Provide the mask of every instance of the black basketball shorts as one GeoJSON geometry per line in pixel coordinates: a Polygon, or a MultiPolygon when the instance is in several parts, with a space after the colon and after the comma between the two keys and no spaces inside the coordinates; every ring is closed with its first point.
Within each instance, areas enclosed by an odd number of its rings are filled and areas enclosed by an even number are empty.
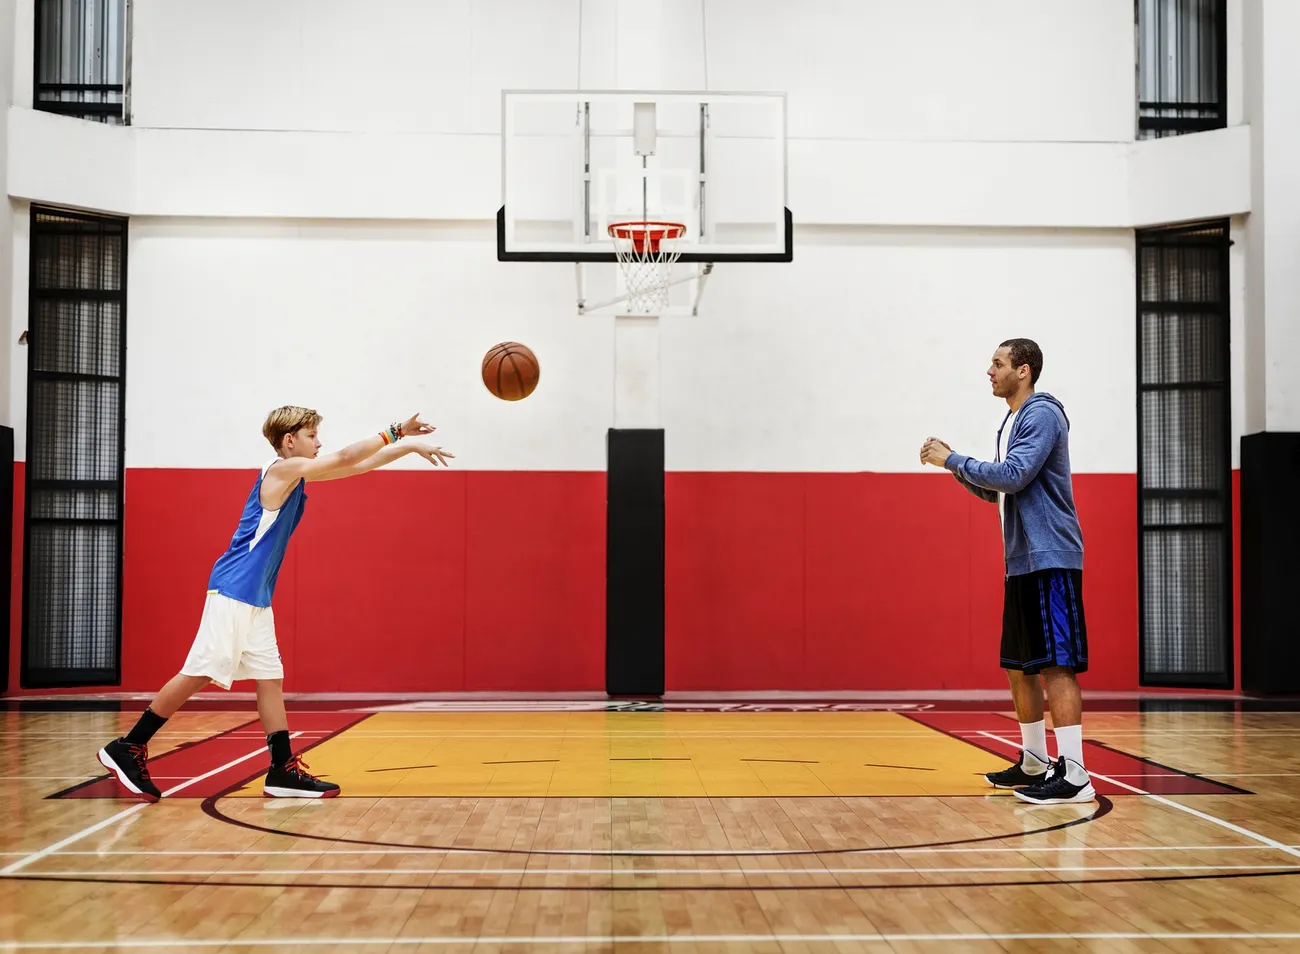
{"type": "Polygon", "coordinates": [[[1072,669],[1076,674],[1086,672],[1088,664],[1087,634],[1082,595],[1082,571],[1055,568],[1005,578],[1001,650],[1001,668],[1035,675],[1046,668],[1061,667],[1072,669]]]}

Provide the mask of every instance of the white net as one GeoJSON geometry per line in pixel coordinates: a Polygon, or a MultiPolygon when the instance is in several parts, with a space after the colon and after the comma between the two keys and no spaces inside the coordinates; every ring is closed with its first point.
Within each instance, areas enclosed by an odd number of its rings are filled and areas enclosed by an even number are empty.
{"type": "Polygon", "coordinates": [[[654,315],[666,311],[669,304],[669,280],[672,266],[680,254],[677,243],[687,229],[683,224],[664,222],[634,221],[611,224],[608,228],[629,297],[626,305],[628,314],[654,315]]]}

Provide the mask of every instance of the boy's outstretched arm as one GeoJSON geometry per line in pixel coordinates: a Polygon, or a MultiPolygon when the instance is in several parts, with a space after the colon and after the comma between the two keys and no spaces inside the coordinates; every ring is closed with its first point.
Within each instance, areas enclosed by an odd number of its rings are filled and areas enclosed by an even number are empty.
{"type": "Polygon", "coordinates": [[[386,446],[395,445],[401,438],[432,433],[434,428],[421,420],[417,414],[400,424],[393,424],[369,437],[356,442],[336,452],[314,458],[290,457],[274,462],[265,475],[261,492],[263,507],[275,510],[286,498],[291,488],[300,480],[315,481],[334,471],[360,463],[386,446]]]}
{"type": "Polygon", "coordinates": [[[345,466],[312,479],[316,481],[332,480],[359,475],[384,466],[402,457],[413,453],[418,454],[436,465],[450,466],[445,458],[454,458],[455,455],[436,445],[423,441],[401,441],[403,442],[385,447],[358,463],[345,466]]]}

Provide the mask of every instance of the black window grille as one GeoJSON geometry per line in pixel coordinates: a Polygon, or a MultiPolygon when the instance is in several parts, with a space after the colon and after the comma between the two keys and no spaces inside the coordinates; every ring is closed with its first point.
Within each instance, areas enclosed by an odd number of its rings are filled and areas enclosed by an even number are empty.
{"type": "Polygon", "coordinates": [[[1233,687],[1233,638],[1231,443],[1228,227],[1227,221],[1188,226],[1138,230],[1137,403],[1139,540],[1139,635],[1142,685],[1217,688],[1233,687]]]}
{"type": "Polygon", "coordinates": [[[20,680],[25,687],[112,685],[120,682],[127,220],[34,207],[31,211],[26,445],[23,631],[20,680]]]}
{"type": "Polygon", "coordinates": [[[79,118],[114,124],[124,123],[127,56],[127,0],[35,0],[35,65],[34,108],[79,118]]]}
{"type": "Polygon", "coordinates": [[[1226,0],[1136,0],[1137,10],[1139,86],[1138,139],[1151,139],[1226,127],[1227,77],[1226,0]]]}

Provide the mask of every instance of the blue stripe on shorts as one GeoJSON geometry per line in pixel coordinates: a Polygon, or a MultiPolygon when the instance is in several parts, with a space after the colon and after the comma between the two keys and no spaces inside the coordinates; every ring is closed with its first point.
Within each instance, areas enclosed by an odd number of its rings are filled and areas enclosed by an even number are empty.
{"type": "Polygon", "coordinates": [[[1073,584],[1067,573],[1058,570],[1044,575],[1038,580],[1041,618],[1052,661],[1051,665],[1074,668],[1087,660],[1080,657],[1077,629],[1078,618],[1076,596],[1073,584]]]}

